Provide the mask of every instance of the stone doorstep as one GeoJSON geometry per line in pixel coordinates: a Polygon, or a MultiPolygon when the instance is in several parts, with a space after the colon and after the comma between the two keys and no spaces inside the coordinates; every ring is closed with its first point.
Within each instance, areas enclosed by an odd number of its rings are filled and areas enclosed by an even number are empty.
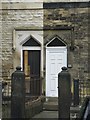
{"type": "Polygon", "coordinates": [[[58,102],[58,98],[56,97],[45,97],[47,103],[48,102],[58,102]]]}
{"type": "Polygon", "coordinates": [[[43,105],[43,110],[48,110],[57,111],[58,109],[58,104],[55,102],[45,102],[43,105]]]}
{"type": "MultiPolygon", "coordinates": [[[[46,98],[46,100],[43,105],[43,110],[48,110],[57,111],[58,109],[58,98],[46,98]]],[[[71,113],[78,113],[80,111],[80,107],[78,106],[71,106],[70,109],[71,113]]]]}
{"type": "MultiPolygon", "coordinates": [[[[52,110],[57,111],[58,109],[58,103],[52,102],[48,102],[47,104],[47,102],[43,104],[43,110],[52,110]]],[[[72,106],[71,105],[70,110],[73,114],[74,112],[78,113],[80,109],[78,105],[77,107],[72,106]]]]}

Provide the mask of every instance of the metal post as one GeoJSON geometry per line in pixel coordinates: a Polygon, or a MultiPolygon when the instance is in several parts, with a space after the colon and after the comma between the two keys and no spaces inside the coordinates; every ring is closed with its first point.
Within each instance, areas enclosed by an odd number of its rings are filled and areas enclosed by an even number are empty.
{"type": "Polygon", "coordinates": [[[79,80],[78,79],[74,79],[74,104],[75,106],[79,105],[79,80]]]}
{"type": "Polygon", "coordinates": [[[12,74],[11,89],[11,118],[15,118],[19,119],[20,118],[24,118],[25,116],[25,75],[23,71],[21,71],[21,67],[16,67],[16,71],[12,74]]]}
{"type": "Polygon", "coordinates": [[[70,72],[68,72],[66,67],[62,67],[62,71],[58,74],[58,114],[60,119],[69,118],[70,120],[70,112],[71,98],[71,77],[69,73],[70,72]]]}

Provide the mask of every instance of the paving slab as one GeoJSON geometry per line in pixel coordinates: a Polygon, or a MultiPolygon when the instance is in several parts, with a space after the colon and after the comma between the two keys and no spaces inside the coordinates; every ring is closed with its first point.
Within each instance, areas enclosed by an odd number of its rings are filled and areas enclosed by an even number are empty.
{"type": "Polygon", "coordinates": [[[58,111],[44,111],[34,116],[33,118],[58,118],[58,111]]]}
{"type": "MultiPolygon", "coordinates": [[[[37,119],[42,118],[51,118],[55,119],[53,120],[58,119],[58,111],[44,111],[40,112],[39,114],[37,114],[32,118],[39,118],[37,119]]],[[[77,117],[76,114],[70,114],[70,120],[72,120],[76,118],[77,117]]]]}

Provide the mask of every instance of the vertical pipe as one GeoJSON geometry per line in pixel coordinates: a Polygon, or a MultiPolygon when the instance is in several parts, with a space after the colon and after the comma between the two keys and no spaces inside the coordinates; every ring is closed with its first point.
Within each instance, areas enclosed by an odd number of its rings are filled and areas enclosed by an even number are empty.
{"type": "Polygon", "coordinates": [[[75,106],[79,105],[79,80],[78,79],[74,79],[74,104],[75,106]]]}

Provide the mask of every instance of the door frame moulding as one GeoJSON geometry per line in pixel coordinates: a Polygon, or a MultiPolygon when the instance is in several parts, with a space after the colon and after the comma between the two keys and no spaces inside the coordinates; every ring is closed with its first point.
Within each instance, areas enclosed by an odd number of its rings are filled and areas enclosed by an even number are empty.
{"type": "MultiPolygon", "coordinates": [[[[23,50],[27,50],[27,51],[31,50],[35,51],[33,50],[40,50],[41,51],[40,54],[41,54],[40,57],[40,76],[44,77],[43,76],[43,71],[42,73],[43,69],[43,58],[41,57],[43,53],[43,49],[41,48],[43,48],[41,43],[39,42],[35,39],[36,42],[40,44],[40,46],[23,46],[23,44],[20,45],[22,45],[21,50],[21,66],[23,71],[23,50]]],[[[22,41],[22,43],[23,43],[23,42],[22,41]]],[[[24,43],[25,43],[25,42],[24,41],[24,43]]]]}
{"type": "MultiPolygon", "coordinates": [[[[47,83],[51,81],[48,81],[49,77],[48,78],[49,74],[47,70],[49,69],[48,66],[49,68],[48,63],[49,61],[48,62],[47,60],[50,60],[47,58],[50,56],[47,56],[51,54],[49,53],[53,54],[51,53],[57,53],[57,54],[61,52],[63,52],[65,55],[65,63],[67,67],[67,45],[60,37],[56,36],[55,36],[51,39],[50,40],[46,45],[45,48],[46,46],[46,94],[47,97],[56,97],[51,94],[53,93],[49,93],[50,96],[48,96],[48,92],[49,92],[48,88],[48,84],[50,83],[47,83]],[[52,46],[54,45],[49,46],[47,46],[55,40],[56,37],[59,41],[60,40],[61,43],[60,42],[59,46],[52,46]],[[62,46],[61,44],[62,42],[63,44],[62,46]]],[[[49,63],[49,64],[50,64],[51,63],[49,63]]]]}
{"type": "Polygon", "coordinates": [[[62,49],[67,48],[67,46],[63,47],[65,46],[55,47],[57,46],[53,47],[48,47],[47,45],[46,50],[47,48],[50,49],[60,49],[58,48],[62,49]]]}
{"type": "Polygon", "coordinates": [[[12,35],[13,39],[12,50],[15,51],[16,49],[16,32],[19,31],[43,31],[43,27],[39,27],[35,26],[34,27],[32,26],[23,28],[23,26],[19,27],[15,27],[13,30],[13,37],[12,35]]]}
{"type": "Polygon", "coordinates": [[[22,50],[41,50],[41,47],[32,47],[30,46],[31,47],[27,46],[29,47],[25,46],[23,47],[22,45],[22,50]]]}
{"type": "MultiPolygon", "coordinates": [[[[63,41],[63,39],[56,35],[52,38],[51,39],[48,43],[47,43],[45,47],[49,47],[50,48],[48,45],[53,42],[56,38],[66,46],[68,45],[64,42],[66,41],[63,41]]],[[[53,46],[56,47],[58,46],[53,46]]],[[[62,47],[64,46],[59,46],[62,47]]],[[[51,47],[52,47],[52,46],[51,45],[51,47]]]]}

